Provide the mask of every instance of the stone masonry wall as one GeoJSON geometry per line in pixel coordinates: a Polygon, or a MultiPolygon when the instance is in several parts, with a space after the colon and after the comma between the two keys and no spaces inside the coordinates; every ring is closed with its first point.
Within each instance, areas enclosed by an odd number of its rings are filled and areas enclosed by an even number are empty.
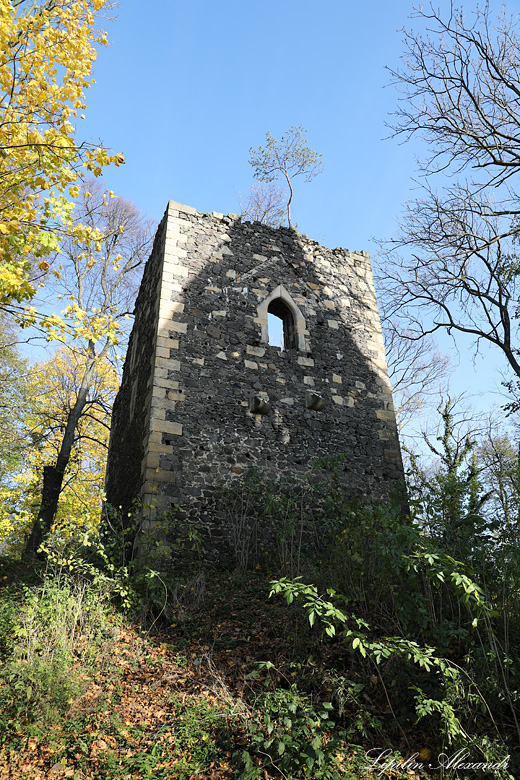
{"type": "Polygon", "coordinates": [[[136,498],[162,512],[177,504],[197,511],[210,497],[216,478],[233,479],[254,466],[274,475],[302,475],[318,457],[344,453],[342,478],[349,494],[371,500],[385,497],[403,473],[369,254],[327,248],[290,228],[271,229],[258,223],[242,223],[237,215],[201,214],[190,207],[170,202],[157,234],[136,305],[136,315],[120,391],[115,404],[107,478],[107,501],[126,510],[136,498]],[[268,302],[279,298],[292,310],[296,331],[294,349],[283,350],[268,344],[268,302]],[[251,398],[269,403],[267,414],[254,413],[251,398]],[[322,409],[311,408],[317,397],[323,399],[322,409]]]}

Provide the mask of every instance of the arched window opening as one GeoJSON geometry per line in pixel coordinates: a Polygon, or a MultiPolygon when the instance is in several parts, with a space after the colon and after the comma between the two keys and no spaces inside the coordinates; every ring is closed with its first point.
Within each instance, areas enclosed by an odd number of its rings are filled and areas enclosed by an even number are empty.
{"type": "Polygon", "coordinates": [[[257,322],[261,328],[261,342],[286,350],[298,350],[302,352],[308,352],[309,348],[306,338],[308,334],[304,317],[297,304],[292,298],[290,294],[282,285],[278,285],[258,306],[258,315],[257,322]]]}
{"type": "Polygon", "coordinates": [[[269,303],[268,310],[268,333],[269,337],[268,342],[270,346],[276,346],[284,350],[296,348],[296,334],[294,318],[291,309],[285,304],[281,298],[276,298],[269,303]]]}

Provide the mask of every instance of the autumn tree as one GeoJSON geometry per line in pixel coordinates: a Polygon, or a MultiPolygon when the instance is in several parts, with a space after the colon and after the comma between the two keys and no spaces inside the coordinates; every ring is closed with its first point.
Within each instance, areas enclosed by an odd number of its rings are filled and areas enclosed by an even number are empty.
{"type": "Polygon", "coordinates": [[[18,485],[15,478],[22,468],[23,456],[30,444],[30,436],[24,424],[25,418],[31,407],[30,374],[27,362],[20,355],[17,348],[17,343],[20,337],[15,323],[4,313],[0,313],[0,548],[4,547],[5,539],[10,536],[13,529],[13,507],[19,495],[18,485]]]}
{"type": "MultiPolygon", "coordinates": [[[[18,429],[26,445],[17,460],[9,463],[0,486],[0,545],[12,554],[20,554],[31,531],[40,506],[44,467],[57,459],[68,417],[76,401],[85,367],[85,356],[67,347],[61,347],[49,359],[31,366],[27,380],[24,413],[18,415],[18,429]]],[[[103,497],[105,467],[109,441],[111,406],[118,388],[118,373],[110,361],[106,359],[97,363],[82,415],[79,419],[64,476],[53,526],[66,538],[97,529],[103,497]]]]}
{"type": "Polygon", "coordinates": [[[293,196],[293,189],[292,180],[297,176],[303,176],[308,183],[323,170],[322,155],[311,150],[305,137],[307,132],[302,126],[293,126],[283,135],[279,141],[267,131],[265,146],[257,149],[250,148],[250,157],[249,162],[253,166],[255,178],[262,182],[270,183],[279,178],[285,179],[289,191],[289,195],[286,206],[288,223],[291,228],[291,204],[293,196]]]}
{"type": "Polygon", "coordinates": [[[402,97],[393,122],[394,134],[401,139],[417,138],[425,142],[426,153],[419,162],[423,185],[417,197],[408,205],[385,262],[386,292],[393,304],[392,316],[398,316],[413,339],[440,331],[470,334],[478,348],[482,341],[501,351],[515,377],[520,378],[520,363],[516,324],[519,301],[517,243],[520,226],[520,197],[515,178],[520,169],[520,54],[519,19],[509,17],[505,10],[495,19],[486,4],[466,14],[452,4],[444,16],[432,6],[418,8],[411,18],[426,31],[404,30],[405,53],[402,66],[392,72],[402,97]]]}
{"type": "Polygon", "coordinates": [[[4,313],[0,312],[0,484],[4,474],[10,471],[19,459],[25,443],[20,423],[25,413],[27,400],[29,369],[26,360],[20,356],[17,346],[20,336],[15,322],[4,313]]]}
{"type": "Polygon", "coordinates": [[[25,300],[34,296],[35,286],[29,281],[35,258],[42,270],[46,269],[45,255],[58,248],[61,235],[71,228],[80,236],[83,230],[78,221],[72,222],[72,200],[78,193],[78,183],[90,172],[98,176],[106,164],[125,162],[121,154],[111,155],[101,145],[77,140],[75,125],[85,107],[85,92],[93,83],[92,70],[96,55],[96,45],[106,45],[106,34],[96,28],[96,15],[108,6],[109,0],[0,0],[0,303],[25,300]]]}
{"type": "Polygon", "coordinates": [[[79,374],[76,378],[75,389],[64,420],[55,455],[49,463],[43,466],[41,505],[27,547],[27,556],[36,551],[44,535],[51,527],[57,512],[59,497],[81,420],[91,406],[90,397],[97,373],[124,336],[124,327],[132,311],[143,265],[148,255],[152,236],[152,226],[132,203],[105,191],[95,181],[84,184],[76,212],[76,220],[88,229],[73,234],[63,243],[60,275],[56,282],[55,294],[66,297],[69,302],[60,315],[39,316],[36,307],[26,309],[25,322],[41,329],[47,334],[47,340],[59,340],[81,357],[79,374]]]}

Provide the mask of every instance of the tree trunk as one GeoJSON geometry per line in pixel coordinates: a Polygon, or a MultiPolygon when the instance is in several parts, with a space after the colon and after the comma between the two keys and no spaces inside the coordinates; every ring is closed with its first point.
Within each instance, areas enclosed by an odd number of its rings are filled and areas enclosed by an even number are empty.
{"type": "Polygon", "coordinates": [[[35,556],[38,549],[43,540],[44,534],[51,528],[56,511],[63,480],[64,473],[57,470],[56,466],[45,466],[43,472],[43,480],[41,504],[36,522],[34,524],[26,546],[23,558],[27,559],[35,556]]]}
{"type": "Polygon", "coordinates": [[[87,402],[87,398],[96,365],[96,359],[93,343],[90,348],[77,398],[69,413],[59,453],[55,465],[44,467],[41,505],[23,554],[23,560],[29,560],[35,557],[38,549],[46,534],[50,531],[56,514],[65,471],[69,461],[75,437],[75,432],[80,418],[87,402]]]}
{"type": "Polygon", "coordinates": [[[287,209],[288,221],[289,228],[292,228],[291,215],[291,204],[293,196],[293,189],[291,184],[291,180],[287,170],[283,170],[289,187],[290,195],[287,205],[287,209]]]}

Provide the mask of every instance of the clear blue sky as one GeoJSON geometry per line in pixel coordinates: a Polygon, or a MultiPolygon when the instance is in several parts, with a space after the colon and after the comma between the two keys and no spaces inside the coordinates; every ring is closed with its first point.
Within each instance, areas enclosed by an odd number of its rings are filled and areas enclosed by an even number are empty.
{"type": "Polygon", "coordinates": [[[311,147],[323,153],[325,172],[311,183],[297,182],[293,215],[301,230],[329,245],[371,250],[371,237],[390,230],[395,211],[408,195],[413,164],[411,150],[383,140],[387,115],[395,104],[395,90],[383,86],[389,80],[384,65],[397,62],[401,50],[400,35],[395,31],[405,22],[410,2],[353,3],[348,0],[254,2],[231,0],[192,3],[173,0],[123,0],[116,21],[108,26],[111,46],[100,53],[96,67],[97,85],[89,91],[87,119],[79,129],[126,155],[127,166],[107,176],[110,186],[132,199],[158,219],[170,198],[206,211],[238,211],[236,193],[253,182],[248,149],[263,143],[267,129],[277,137],[292,125],[305,125],[311,147]]]}
{"type": "MultiPolygon", "coordinates": [[[[95,71],[97,85],[88,91],[86,120],[80,124],[79,133],[124,154],[127,164],[106,174],[107,186],[130,199],[158,221],[170,198],[206,211],[238,212],[237,193],[254,182],[248,159],[248,147],[262,145],[267,129],[277,138],[293,124],[306,127],[310,146],[323,154],[324,172],[312,183],[297,182],[292,215],[300,230],[327,245],[369,250],[377,263],[377,247],[372,238],[390,236],[403,203],[413,195],[414,147],[385,139],[388,134],[385,124],[398,99],[385,66],[396,66],[403,51],[401,30],[413,5],[407,0],[358,3],[351,0],[265,0],[261,3],[246,0],[200,1],[196,3],[176,0],[122,0],[116,20],[107,24],[111,46],[100,52],[95,71]]],[[[491,388],[499,381],[491,368],[495,358],[487,356],[472,368],[468,343],[461,343],[462,367],[453,381],[453,390],[491,388]]],[[[441,0],[434,5],[449,8],[449,0],[441,0]]],[[[448,338],[440,347],[452,349],[448,338]]]]}

